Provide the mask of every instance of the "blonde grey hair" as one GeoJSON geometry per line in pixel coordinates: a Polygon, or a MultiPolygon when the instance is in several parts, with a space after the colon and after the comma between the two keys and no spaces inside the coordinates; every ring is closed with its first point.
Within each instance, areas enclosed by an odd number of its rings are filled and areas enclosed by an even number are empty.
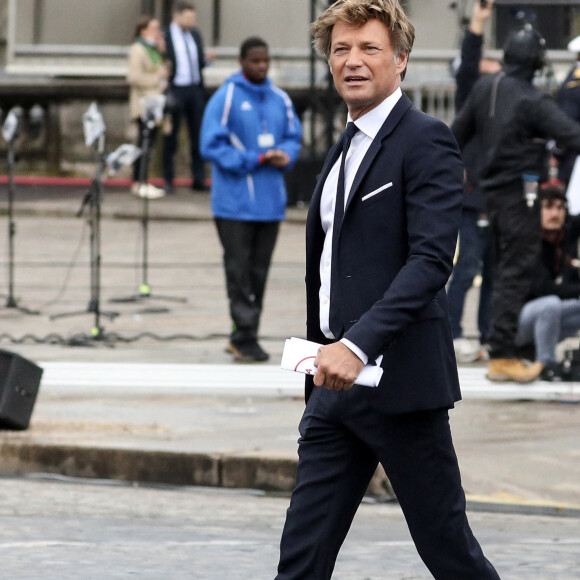
{"type": "MultiPolygon", "coordinates": [[[[359,27],[374,19],[381,21],[388,29],[391,43],[396,56],[403,54],[409,55],[413,46],[415,34],[414,27],[406,15],[398,0],[338,0],[322,13],[311,26],[313,37],[313,45],[317,51],[328,59],[330,55],[333,27],[337,22],[342,21],[352,26],[359,27]]],[[[401,73],[401,79],[405,77],[406,69],[401,73]]]]}

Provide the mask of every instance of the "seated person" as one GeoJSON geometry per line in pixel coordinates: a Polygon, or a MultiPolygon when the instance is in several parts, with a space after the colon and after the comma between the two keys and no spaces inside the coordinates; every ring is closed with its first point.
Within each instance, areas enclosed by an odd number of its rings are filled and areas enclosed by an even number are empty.
{"type": "Polygon", "coordinates": [[[565,191],[562,185],[549,183],[541,188],[540,193],[541,204],[542,250],[537,271],[528,300],[520,312],[516,343],[518,347],[535,344],[536,360],[544,364],[540,378],[547,381],[560,380],[562,376],[562,368],[556,357],[556,348],[558,343],[568,337],[575,336],[580,328],[580,282],[576,246],[580,231],[580,216],[571,217],[566,224],[566,211],[567,207],[565,191]]]}

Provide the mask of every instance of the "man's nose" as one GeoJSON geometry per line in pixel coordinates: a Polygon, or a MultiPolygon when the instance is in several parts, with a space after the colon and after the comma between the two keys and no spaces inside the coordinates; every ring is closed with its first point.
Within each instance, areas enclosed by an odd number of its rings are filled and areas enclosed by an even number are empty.
{"type": "Polygon", "coordinates": [[[362,52],[355,48],[354,48],[349,51],[348,57],[346,61],[346,67],[357,67],[362,65],[362,52]]]}

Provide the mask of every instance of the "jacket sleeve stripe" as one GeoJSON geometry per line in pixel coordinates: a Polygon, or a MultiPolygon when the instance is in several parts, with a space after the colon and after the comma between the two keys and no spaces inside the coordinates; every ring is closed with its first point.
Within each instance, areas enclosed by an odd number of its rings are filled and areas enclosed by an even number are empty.
{"type": "Polygon", "coordinates": [[[228,121],[233,99],[234,88],[235,86],[233,82],[228,85],[226,96],[221,122],[221,126],[224,127],[226,126],[228,121]]]}
{"type": "Polygon", "coordinates": [[[291,101],[288,95],[282,90],[277,87],[273,86],[272,90],[282,98],[285,104],[287,111],[287,115],[289,123],[292,129],[296,128],[295,127],[295,116],[293,110],[293,106],[291,101]]]}

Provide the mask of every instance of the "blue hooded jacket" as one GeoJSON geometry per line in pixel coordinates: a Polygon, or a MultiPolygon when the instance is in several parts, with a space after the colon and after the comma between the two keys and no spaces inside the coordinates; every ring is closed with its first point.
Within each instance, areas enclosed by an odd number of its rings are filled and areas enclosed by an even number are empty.
{"type": "Polygon", "coordinates": [[[216,217],[248,221],[280,221],[284,219],[287,198],[283,173],[297,160],[302,135],[301,126],[289,96],[266,79],[263,84],[254,84],[247,80],[240,71],[228,78],[210,99],[205,109],[202,125],[200,143],[202,156],[212,163],[212,211],[216,217]],[[260,156],[273,147],[284,151],[291,157],[290,165],[283,169],[260,164],[260,156]],[[272,135],[261,139],[261,135],[272,135]]]}

